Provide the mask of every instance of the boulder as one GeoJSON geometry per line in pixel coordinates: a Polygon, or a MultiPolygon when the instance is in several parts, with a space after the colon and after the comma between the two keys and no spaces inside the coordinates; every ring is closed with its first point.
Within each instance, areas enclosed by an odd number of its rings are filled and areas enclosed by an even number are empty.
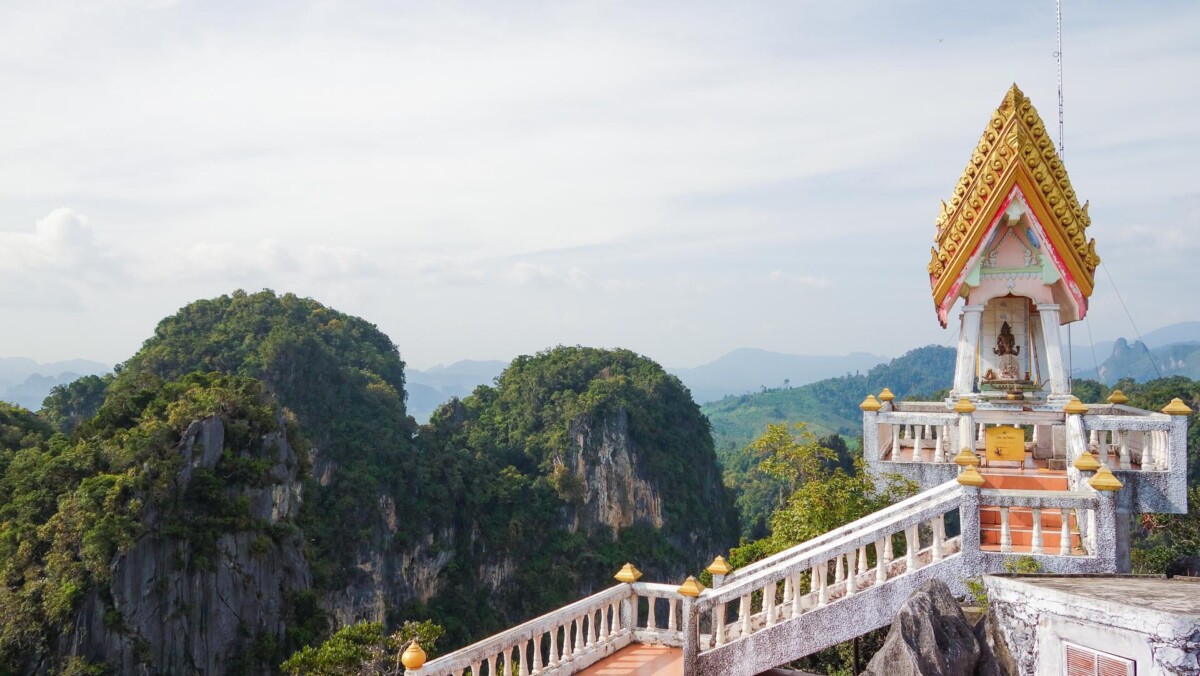
{"type": "Polygon", "coordinates": [[[930,580],[911,595],[897,614],[882,648],[872,658],[863,674],[869,676],[959,676],[974,674],[982,652],[980,643],[964,616],[958,602],[946,584],[939,580],[930,580]]]}

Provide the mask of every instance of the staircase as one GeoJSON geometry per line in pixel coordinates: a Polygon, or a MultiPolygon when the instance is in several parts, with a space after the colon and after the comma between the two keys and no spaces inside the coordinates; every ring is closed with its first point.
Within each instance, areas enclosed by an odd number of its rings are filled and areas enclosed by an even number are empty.
{"type": "Polygon", "coordinates": [[[1046,573],[1113,572],[1115,564],[1115,492],[1069,489],[1063,473],[986,472],[982,486],[963,485],[954,479],[802,544],[724,576],[714,576],[714,588],[705,590],[642,582],[624,583],[406,672],[411,676],[496,676],[513,673],[553,676],[582,673],[636,674],[631,653],[621,651],[632,644],[680,647],[678,672],[687,676],[753,676],[888,624],[911,593],[930,579],[941,579],[960,595],[966,592],[964,579],[1002,571],[1020,557],[1032,557],[1046,573]],[[958,522],[958,532],[947,532],[947,524],[958,522]]]}

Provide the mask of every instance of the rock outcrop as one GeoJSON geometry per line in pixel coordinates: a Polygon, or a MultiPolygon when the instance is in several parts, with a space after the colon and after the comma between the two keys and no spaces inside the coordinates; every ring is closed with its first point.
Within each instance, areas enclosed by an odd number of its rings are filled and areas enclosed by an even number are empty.
{"type": "MultiPolygon", "coordinates": [[[[108,590],[92,590],[84,599],[72,632],[60,651],[107,664],[124,674],[196,673],[227,674],[235,662],[256,644],[282,642],[289,618],[288,607],[290,597],[311,587],[311,575],[302,551],[303,542],[291,523],[298,514],[302,497],[299,459],[281,431],[263,437],[241,454],[242,458],[270,462],[266,473],[251,483],[228,485],[223,490],[226,499],[249,505],[249,517],[257,528],[218,533],[212,551],[198,551],[197,543],[172,535],[165,514],[153,512],[146,516],[147,534],[112,563],[113,576],[108,590]]],[[[184,496],[200,470],[216,470],[226,451],[224,423],[213,417],[190,424],[178,448],[184,462],[174,481],[173,490],[184,496]]]]}
{"type": "Polygon", "coordinates": [[[571,533],[580,529],[593,534],[602,528],[612,533],[614,539],[620,530],[640,522],[660,529],[663,524],[662,501],[653,484],[644,477],[634,443],[629,433],[628,413],[622,408],[604,419],[580,418],[571,424],[568,433],[573,445],[556,464],[560,463],[566,475],[580,491],[568,513],[565,526],[571,533]]]}
{"type": "Polygon", "coordinates": [[[972,628],[967,622],[957,601],[946,584],[938,580],[931,580],[913,593],[901,608],[894,621],[883,646],[872,659],[863,674],[870,676],[962,676],[976,673],[982,652],[980,644],[972,628]]]}

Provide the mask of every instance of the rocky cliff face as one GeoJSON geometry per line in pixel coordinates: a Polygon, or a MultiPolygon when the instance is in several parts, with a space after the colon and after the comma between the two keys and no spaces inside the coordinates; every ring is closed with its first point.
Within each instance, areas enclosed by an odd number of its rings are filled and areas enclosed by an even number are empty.
{"type": "Polygon", "coordinates": [[[615,539],[619,531],[636,523],[648,524],[656,528],[663,527],[663,509],[658,491],[645,474],[645,469],[639,461],[638,452],[629,433],[628,413],[622,408],[611,416],[597,420],[587,417],[578,419],[569,426],[568,434],[573,443],[563,456],[554,459],[556,471],[561,471],[579,491],[576,500],[566,510],[565,526],[571,533],[581,529],[591,535],[602,529],[609,531],[615,539]]]}
{"type": "MultiPolygon", "coordinates": [[[[289,597],[310,587],[312,579],[302,551],[302,540],[293,525],[302,500],[299,459],[282,432],[265,436],[241,455],[242,459],[266,461],[267,471],[251,483],[230,485],[223,489],[225,499],[248,505],[255,528],[218,534],[212,551],[198,552],[197,543],[171,536],[165,513],[147,514],[148,532],[131,548],[114,561],[111,588],[93,591],[85,599],[62,652],[105,662],[124,674],[192,673],[229,674],[238,658],[258,642],[282,642],[287,625],[289,597]]],[[[184,496],[200,471],[217,470],[227,454],[224,423],[214,416],[191,424],[178,447],[182,462],[173,489],[184,496]]]]}

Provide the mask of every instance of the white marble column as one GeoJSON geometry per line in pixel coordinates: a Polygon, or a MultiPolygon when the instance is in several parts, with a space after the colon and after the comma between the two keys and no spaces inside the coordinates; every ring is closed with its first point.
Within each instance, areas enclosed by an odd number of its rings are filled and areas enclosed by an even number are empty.
{"type": "Polygon", "coordinates": [[[1051,396],[1060,396],[1065,397],[1070,395],[1069,383],[1064,362],[1059,329],[1060,325],[1059,304],[1036,304],[1041,324],[1046,352],[1046,362],[1048,373],[1051,383],[1051,396]]]}
{"type": "Polygon", "coordinates": [[[971,394],[975,388],[976,364],[976,355],[980,337],[982,313],[985,308],[981,305],[965,305],[962,310],[954,384],[951,394],[952,400],[971,394]]]}

